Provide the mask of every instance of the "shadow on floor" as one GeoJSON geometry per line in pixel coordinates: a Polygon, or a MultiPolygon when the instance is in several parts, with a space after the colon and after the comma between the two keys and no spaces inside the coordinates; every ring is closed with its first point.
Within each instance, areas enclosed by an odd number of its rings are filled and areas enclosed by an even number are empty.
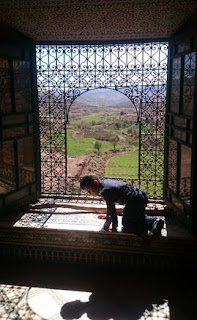
{"type": "Polygon", "coordinates": [[[193,275],[175,274],[139,271],[117,268],[107,268],[76,265],[34,264],[22,263],[18,264],[17,262],[9,264],[1,264],[0,273],[0,285],[1,298],[0,319],[35,320],[46,319],[50,320],[67,319],[72,320],[76,319],[107,320],[111,319],[118,320],[148,320],[153,319],[162,320],[166,319],[175,320],[195,320],[197,293],[193,281],[193,275]]]}

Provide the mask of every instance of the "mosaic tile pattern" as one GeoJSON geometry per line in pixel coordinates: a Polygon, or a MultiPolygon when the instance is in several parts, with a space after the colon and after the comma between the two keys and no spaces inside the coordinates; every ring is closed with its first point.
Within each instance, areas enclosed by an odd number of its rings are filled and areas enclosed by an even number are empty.
{"type": "MultiPolygon", "coordinates": [[[[77,201],[69,201],[61,199],[58,200],[47,198],[48,199],[40,198],[36,204],[31,204],[27,211],[22,214],[18,218],[14,224],[14,227],[22,227],[45,228],[60,229],[73,230],[96,231],[100,231],[104,223],[104,220],[98,218],[99,216],[97,211],[101,210],[102,214],[106,207],[104,202],[94,202],[96,203],[89,202],[85,203],[77,201]],[[77,203],[83,208],[84,205],[85,210],[77,209],[77,203]],[[69,208],[69,204],[71,206],[72,203],[75,208],[69,208]],[[95,205],[95,213],[93,210],[95,205]]],[[[120,233],[122,224],[121,222],[122,218],[121,214],[122,206],[119,206],[118,225],[118,230],[120,233]]],[[[167,235],[166,228],[165,224],[162,233],[163,237],[167,235]]],[[[165,221],[164,216],[156,216],[157,220],[161,218],[165,221]]],[[[149,208],[151,209],[151,204],[149,204],[149,208]]],[[[160,205],[160,209],[162,209],[162,205],[160,205]]]]}
{"type": "Polygon", "coordinates": [[[59,0],[53,1],[45,0],[17,1],[11,0],[1,1],[0,19],[11,24],[11,26],[22,32],[26,35],[37,41],[74,41],[87,40],[91,41],[100,40],[105,41],[110,40],[158,38],[170,37],[187,19],[193,13],[197,7],[197,2],[194,0],[177,0],[171,1],[149,0],[138,1],[130,0],[115,0],[111,1],[101,0],[59,0]]]}
{"type": "MultiPolygon", "coordinates": [[[[87,201],[80,201],[76,199],[69,199],[61,198],[57,199],[53,198],[40,198],[35,202],[30,204],[26,211],[16,213],[10,212],[12,213],[0,217],[0,226],[19,227],[47,228],[58,229],[98,231],[103,225],[103,220],[98,219],[99,211],[101,210],[100,214],[105,212],[105,204],[101,201],[85,200],[87,201]],[[86,210],[81,210],[77,209],[77,205],[85,206],[86,210]],[[88,205],[92,209],[88,210],[88,205]],[[93,209],[95,205],[95,209],[93,213],[93,209]]],[[[153,203],[149,202],[146,209],[148,215],[155,215],[157,219],[164,219],[164,227],[162,230],[162,236],[168,236],[186,238],[192,238],[193,236],[190,232],[178,223],[176,217],[170,215],[167,211],[165,205],[161,203],[153,203]]],[[[119,216],[119,232],[121,228],[121,216],[119,216]]],[[[121,212],[121,208],[118,208],[119,212],[121,212]]]]}
{"type": "MultiPolygon", "coordinates": [[[[57,320],[66,319],[73,320],[77,319],[86,320],[90,320],[94,319],[101,320],[123,320],[132,319],[132,311],[133,307],[131,302],[130,307],[122,309],[121,304],[124,305],[118,294],[115,300],[106,297],[105,294],[101,294],[85,291],[65,290],[61,290],[45,288],[7,285],[0,285],[0,316],[2,320],[45,320],[57,320]],[[117,298],[121,302],[117,305],[117,298]]],[[[159,319],[160,320],[170,319],[170,311],[168,301],[163,300],[160,305],[156,304],[152,304],[151,310],[143,309],[139,320],[159,319]]]]}

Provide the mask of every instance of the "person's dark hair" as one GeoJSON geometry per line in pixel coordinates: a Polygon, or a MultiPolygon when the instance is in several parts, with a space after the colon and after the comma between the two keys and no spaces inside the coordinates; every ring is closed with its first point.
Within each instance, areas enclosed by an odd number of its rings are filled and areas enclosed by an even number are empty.
{"type": "Polygon", "coordinates": [[[99,177],[95,174],[91,173],[87,173],[89,174],[84,175],[81,180],[80,183],[80,188],[83,189],[88,188],[94,186],[94,179],[99,179],[99,177]]]}

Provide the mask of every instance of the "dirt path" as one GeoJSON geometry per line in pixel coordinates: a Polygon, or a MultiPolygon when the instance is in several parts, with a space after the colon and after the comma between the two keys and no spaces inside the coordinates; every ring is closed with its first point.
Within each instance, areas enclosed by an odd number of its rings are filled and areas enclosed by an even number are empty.
{"type": "Polygon", "coordinates": [[[67,158],[67,162],[68,176],[74,177],[78,176],[82,176],[84,174],[89,171],[93,172],[97,171],[98,167],[98,165],[96,161],[93,156],[82,156],[78,157],[69,157],[67,158]]]}
{"type": "Polygon", "coordinates": [[[83,165],[87,162],[87,158],[86,156],[83,156],[79,157],[67,157],[68,176],[74,176],[72,177],[79,175],[79,172],[83,170],[81,169],[85,166],[83,165]]]}

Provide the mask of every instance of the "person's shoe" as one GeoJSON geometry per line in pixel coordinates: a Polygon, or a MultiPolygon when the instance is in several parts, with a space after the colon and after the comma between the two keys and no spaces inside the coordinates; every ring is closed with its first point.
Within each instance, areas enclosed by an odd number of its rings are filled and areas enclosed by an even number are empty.
{"type": "Polygon", "coordinates": [[[155,236],[161,236],[161,231],[164,225],[164,221],[161,219],[160,219],[156,221],[155,222],[153,226],[153,229],[151,231],[152,235],[155,236]]]}

